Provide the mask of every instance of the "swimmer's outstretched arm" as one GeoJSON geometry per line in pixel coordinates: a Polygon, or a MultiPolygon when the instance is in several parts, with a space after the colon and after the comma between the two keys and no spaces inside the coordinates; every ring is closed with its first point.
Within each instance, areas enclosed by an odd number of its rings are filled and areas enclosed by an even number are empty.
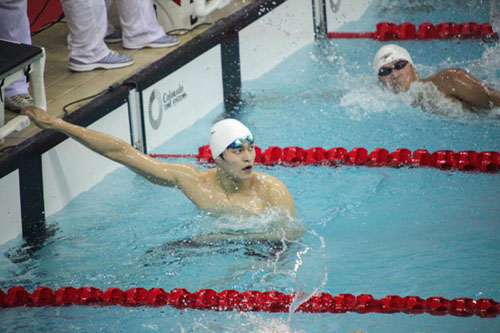
{"type": "Polygon", "coordinates": [[[174,163],[167,163],[159,161],[139,151],[125,142],[113,136],[66,122],[62,119],[50,116],[47,112],[35,107],[29,107],[24,110],[32,121],[39,127],[43,129],[50,129],[59,131],[67,135],[97,153],[126,166],[135,172],[143,176],[150,181],[154,183],[166,186],[178,186],[182,187],[182,183],[192,183],[196,182],[200,171],[194,166],[188,164],[174,163]]]}
{"type": "Polygon", "coordinates": [[[493,106],[500,106],[500,91],[486,84],[465,70],[457,68],[450,68],[444,70],[433,76],[430,77],[424,81],[430,80],[443,92],[470,104],[478,106],[482,108],[490,108],[493,106]]]}

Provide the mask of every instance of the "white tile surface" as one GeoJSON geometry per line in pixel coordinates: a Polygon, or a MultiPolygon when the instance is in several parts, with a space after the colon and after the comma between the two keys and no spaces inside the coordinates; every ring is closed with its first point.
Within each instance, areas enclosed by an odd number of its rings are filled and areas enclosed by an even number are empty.
{"type": "Polygon", "coordinates": [[[21,209],[19,183],[19,171],[15,170],[0,180],[0,245],[15,237],[21,234],[22,230],[21,217],[21,209]]]}
{"type": "Polygon", "coordinates": [[[335,4],[337,5],[332,7],[332,1],[326,1],[327,25],[327,32],[332,32],[348,22],[357,21],[365,12],[369,6],[372,2],[372,0],[351,0],[347,1],[336,1],[335,4]]]}
{"type": "Polygon", "coordinates": [[[260,19],[254,22],[241,31],[239,35],[240,45],[241,73],[243,81],[256,79],[264,74],[273,68],[292,54],[304,46],[314,41],[314,30],[312,10],[312,2],[303,0],[289,0],[265,15],[260,19]]]}
{"type": "MultiPolygon", "coordinates": [[[[111,172],[121,165],[99,155],[72,139],[68,139],[42,155],[42,161],[45,207],[46,217],[60,210],[71,200],[81,193],[89,189],[97,183],[102,180],[105,175],[111,172]]],[[[130,143],[130,137],[128,111],[126,103],[114,111],[92,124],[88,128],[107,133],[130,143]]]]}

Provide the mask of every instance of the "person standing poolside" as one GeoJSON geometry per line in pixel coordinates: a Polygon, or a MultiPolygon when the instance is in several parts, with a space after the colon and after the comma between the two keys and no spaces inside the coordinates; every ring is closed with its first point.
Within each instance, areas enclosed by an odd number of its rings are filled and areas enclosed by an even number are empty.
{"type": "Polygon", "coordinates": [[[411,57],[407,50],[397,45],[389,44],[380,48],[375,55],[373,63],[373,67],[378,76],[378,80],[385,86],[389,88],[396,93],[403,92],[407,92],[412,84],[418,82],[431,84],[436,87],[439,92],[449,99],[456,102],[460,102],[464,108],[470,111],[476,111],[479,109],[489,109],[500,106],[500,91],[486,84],[463,69],[457,68],[448,68],[426,78],[421,79],[418,74],[411,57]]]}
{"type": "Polygon", "coordinates": [[[119,139],[106,134],[71,124],[59,118],[52,117],[42,110],[35,107],[30,107],[24,110],[32,121],[40,128],[60,131],[94,151],[112,160],[124,165],[153,183],[165,186],[178,188],[195,204],[200,208],[214,214],[228,214],[240,216],[248,214],[262,214],[270,209],[278,209],[290,217],[295,216],[294,200],[286,185],[271,175],[253,170],[255,157],[254,140],[250,130],[240,122],[234,119],[225,119],[214,124],[210,132],[210,147],[217,167],[206,170],[201,170],[191,164],[164,162],[151,157],[139,151],[130,145],[119,139]]]}
{"type": "Polygon", "coordinates": [[[67,40],[70,52],[69,57],[69,69],[76,72],[84,72],[99,69],[112,69],[125,67],[135,64],[132,55],[110,50],[104,42],[115,42],[122,41],[123,47],[127,49],[160,48],[170,47],[179,44],[179,39],[175,36],[166,34],[163,28],[158,23],[152,0],[121,0],[116,2],[122,31],[116,31],[108,22],[108,12],[114,0],[61,0],[61,4],[68,23],[69,33],[67,40]]]}

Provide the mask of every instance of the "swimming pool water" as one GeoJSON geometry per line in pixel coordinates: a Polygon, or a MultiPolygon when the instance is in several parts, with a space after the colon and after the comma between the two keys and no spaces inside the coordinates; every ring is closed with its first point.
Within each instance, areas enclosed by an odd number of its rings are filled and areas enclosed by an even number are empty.
{"type": "MultiPolygon", "coordinates": [[[[140,287],[184,288],[194,291],[204,288],[245,290],[312,291],[317,289],[331,293],[372,294],[376,299],[391,294],[403,295],[485,298],[500,300],[500,227],[500,174],[466,173],[425,168],[307,167],[290,168],[258,166],[258,170],[270,173],[283,181],[294,195],[298,215],[306,230],[301,240],[292,244],[280,257],[272,256],[270,244],[216,244],[194,248],[167,244],[232,224],[268,223],[272,216],[255,219],[217,219],[199,210],[177,190],[153,185],[124,168],[118,169],[93,188],[72,201],[64,210],[47,218],[59,230],[29,261],[14,264],[5,256],[0,256],[0,289],[22,284],[29,292],[43,284],[55,289],[63,286],[94,286],[103,290],[112,286],[121,288],[140,287]]],[[[446,105],[440,113],[423,112],[409,105],[405,98],[383,91],[371,71],[371,59],[381,43],[366,41],[319,41],[303,49],[260,79],[244,83],[243,103],[238,117],[252,129],[258,146],[345,147],[385,148],[391,151],[403,147],[411,149],[491,150],[500,151],[500,120],[498,110],[482,114],[470,114],[446,105]]],[[[168,308],[78,307],[14,308],[0,310],[0,322],[7,331],[49,330],[54,331],[290,331],[339,331],[362,330],[373,332],[394,330],[415,331],[499,331],[500,318],[490,318],[395,314],[315,314],[223,313],[168,308]]],[[[477,41],[402,42],[412,54],[419,70],[424,76],[448,66],[467,67],[475,75],[500,88],[499,69],[490,66],[499,57],[483,58],[495,46],[477,41]]],[[[193,153],[207,141],[210,124],[221,115],[221,107],[156,150],[162,153],[193,153]]],[[[0,247],[0,251],[10,253],[23,242],[18,238],[0,247]]]]}
{"type": "MultiPolygon", "coordinates": [[[[245,82],[244,87],[247,91],[245,111],[242,119],[254,127],[255,135],[264,140],[263,147],[273,144],[281,146],[294,145],[305,147],[320,146],[328,147],[339,146],[348,149],[359,146],[372,150],[377,147],[383,147],[391,151],[403,147],[413,150],[423,147],[433,152],[440,149],[463,150],[498,150],[500,146],[498,132],[500,108],[481,114],[467,112],[441,98],[436,100],[443,105],[435,112],[424,112],[410,105],[408,94],[396,95],[383,89],[377,81],[372,69],[373,56],[382,43],[369,40],[328,40],[304,49],[272,72],[265,80],[245,82]],[[287,127],[287,136],[275,130],[279,126],[287,127]],[[264,117],[266,122],[257,122],[264,117]],[[283,126],[283,116],[287,121],[283,126]],[[286,106],[281,106],[285,100],[286,106]]],[[[409,50],[420,73],[424,77],[448,67],[461,67],[469,69],[472,74],[494,86],[500,87],[500,69],[481,58],[493,46],[475,41],[409,41],[398,43],[409,50]]]]}

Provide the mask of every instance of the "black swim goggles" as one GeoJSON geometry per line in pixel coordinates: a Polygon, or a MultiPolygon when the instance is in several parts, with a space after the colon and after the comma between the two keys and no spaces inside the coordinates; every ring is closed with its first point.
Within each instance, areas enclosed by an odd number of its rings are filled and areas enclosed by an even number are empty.
{"type": "Polygon", "coordinates": [[[378,72],[378,75],[381,76],[385,76],[389,75],[392,71],[393,69],[398,70],[400,70],[404,68],[408,63],[409,62],[405,60],[401,60],[397,62],[391,67],[381,67],[378,72]]]}
{"type": "Polygon", "coordinates": [[[254,139],[253,135],[249,135],[246,137],[242,138],[238,138],[234,140],[231,144],[226,147],[229,148],[240,148],[243,146],[243,142],[246,141],[250,144],[252,144],[254,143],[254,139]]]}

